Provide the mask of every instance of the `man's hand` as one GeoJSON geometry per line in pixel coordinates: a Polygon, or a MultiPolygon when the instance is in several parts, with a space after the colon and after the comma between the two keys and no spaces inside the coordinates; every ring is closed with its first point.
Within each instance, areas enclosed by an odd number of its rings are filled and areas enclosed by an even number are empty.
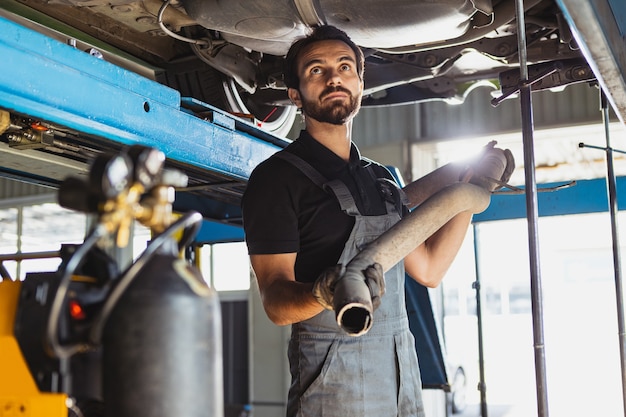
{"type": "Polygon", "coordinates": [[[385,281],[383,272],[382,267],[379,263],[375,263],[367,267],[363,272],[368,287],[370,291],[372,301],[373,309],[376,310],[380,306],[381,302],[381,298],[385,292],[385,281]]]}
{"type": "Polygon", "coordinates": [[[484,147],[482,152],[479,156],[469,163],[467,169],[463,171],[460,181],[473,183],[493,191],[503,187],[502,183],[508,182],[515,168],[515,160],[509,148],[504,150],[495,147],[496,141],[491,141],[484,147]],[[493,181],[494,179],[499,181],[493,181]]]}
{"type": "MultiPolygon", "coordinates": [[[[341,265],[337,265],[327,269],[321,273],[314,283],[312,292],[317,301],[326,309],[330,310],[334,310],[334,299],[333,299],[335,287],[339,279],[343,274],[345,268],[341,265]]],[[[385,292],[385,281],[381,264],[375,263],[362,270],[365,282],[369,289],[374,310],[380,306],[382,296],[385,292]]]]}
{"type": "Polygon", "coordinates": [[[314,284],[312,292],[317,301],[326,309],[333,310],[333,298],[334,290],[337,280],[341,277],[343,270],[343,266],[339,264],[328,268],[319,275],[314,284]]]}

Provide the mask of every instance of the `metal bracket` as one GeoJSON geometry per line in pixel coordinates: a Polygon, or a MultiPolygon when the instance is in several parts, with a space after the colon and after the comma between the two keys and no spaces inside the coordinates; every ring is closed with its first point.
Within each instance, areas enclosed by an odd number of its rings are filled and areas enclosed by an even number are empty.
{"type": "Polygon", "coordinates": [[[527,80],[521,80],[516,87],[504,90],[502,95],[491,100],[492,106],[496,107],[503,101],[507,98],[517,93],[519,93],[521,88],[524,87],[531,86],[552,74],[557,72],[563,69],[562,63],[558,62],[552,64],[527,80]]]}

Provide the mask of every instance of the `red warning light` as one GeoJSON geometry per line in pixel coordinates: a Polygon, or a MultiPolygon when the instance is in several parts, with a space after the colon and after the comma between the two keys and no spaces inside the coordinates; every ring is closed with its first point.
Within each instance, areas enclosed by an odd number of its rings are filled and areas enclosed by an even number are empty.
{"type": "Polygon", "coordinates": [[[31,123],[31,127],[33,130],[40,131],[45,131],[49,130],[49,128],[41,123],[41,122],[36,121],[31,123]]]}
{"type": "Polygon", "coordinates": [[[71,317],[76,320],[82,320],[86,318],[86,315],[84,310],[80,304],[75,300],[70,300],[68,304],[69,308],[69,312],[71,317]]]}

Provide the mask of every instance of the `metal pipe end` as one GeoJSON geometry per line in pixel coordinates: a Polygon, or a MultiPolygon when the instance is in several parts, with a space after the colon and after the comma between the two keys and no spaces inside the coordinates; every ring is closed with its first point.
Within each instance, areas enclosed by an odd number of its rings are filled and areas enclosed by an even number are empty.
{"type": "Polygon", "coordinates": [[[355,337],[360,336],[368,332],[372,326],[373,322],[373,311],[366,304],[355,302],[345,304],[338,312],[336,316],[338,325],[348,334],[355,337]]]}

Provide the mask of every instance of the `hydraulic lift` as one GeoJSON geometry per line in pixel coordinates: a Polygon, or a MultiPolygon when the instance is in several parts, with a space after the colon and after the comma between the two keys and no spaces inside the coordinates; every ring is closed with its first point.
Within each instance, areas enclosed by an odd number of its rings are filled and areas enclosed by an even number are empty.
{"type": "Polygon", "coordinates": [[[188,200],[207,219],[229,225],[241,225],[238,201],[251,170],[260,162],[287,144],[287,140],[273,136],[244,120],[193,99],[183,98],[177,91],[9,21],[0,18],[0,53],[5,61],[0,76],[0,109],[4,109],[3,131],[9,130],[10,144],[1,143],[0,168],[3,174],[57,187],[67,175],[87,175],[87,160],[104,151],[118,151],[124,147],[136,144],[157,148],[165,153],[170,165],[188,174],[189,183],[184,194],[176,198],[179,209],[188,200]],[[6,113],[23,116],[23,120],[11,120],[6,113]],[[11,132],[12,124],[24,124],[11,132]]]}

